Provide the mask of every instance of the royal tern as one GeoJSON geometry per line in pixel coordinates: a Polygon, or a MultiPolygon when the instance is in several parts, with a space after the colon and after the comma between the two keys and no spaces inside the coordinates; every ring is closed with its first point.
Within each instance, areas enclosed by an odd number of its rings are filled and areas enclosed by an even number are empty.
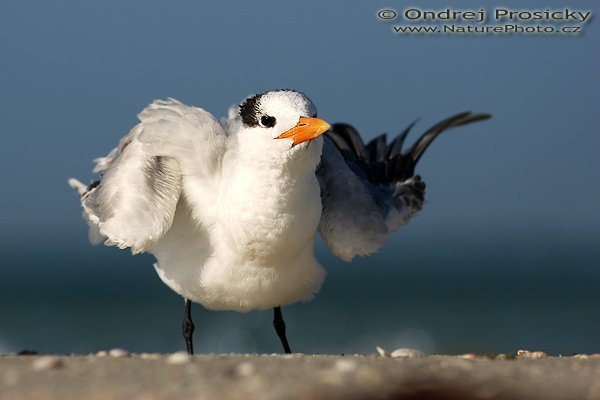
{"type": "Polygon", "coordinates": [[[412,125],[388,145],[384,134],[365,145],[354,128],[345,124],[330,125],[317,117],[316,107],[303,93],[286,89],[266,92],[249,97],[220,121],[201,108],[187,106],[174,99],[155,101],[138,115],[140,121],[106,157],[96,159],[94,172],[101,172],[101,179],[87,186],[71,178],[69,184],[78,191],[92,242],[130,249],[134,253],[150,252],[156,259],[155,268],[162,281],[186,300],[183,332],[188,352],[193,355],[191,302],[201,303],[207,309],[245,311],[274,308],[274,326],[286,353],[290,352],[280,306],[311,299],[320,289],[326,273],[314,256],[314,241],[318,231],[335,255],[346,260],[376,252],[393,232],[410,220],[423,206],[425,185],[414,171],[417,162],[430,143],[441,133],[451,128],[488,118],[485,114],[462,113],[444,120],[427,131],[407,150],[402,152],[403,142],[412,125]]]}

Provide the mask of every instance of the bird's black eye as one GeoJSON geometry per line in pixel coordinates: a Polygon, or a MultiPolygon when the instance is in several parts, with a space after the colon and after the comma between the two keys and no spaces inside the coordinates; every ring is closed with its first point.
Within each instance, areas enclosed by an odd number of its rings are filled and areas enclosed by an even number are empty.
{"type": "Polygon", "coordinates": [[[260,125],[267,128],[274,127],[276,123],[276,121],[275,117],[270,116],[266,115],[263,115],[260,119],[260,125]]]}

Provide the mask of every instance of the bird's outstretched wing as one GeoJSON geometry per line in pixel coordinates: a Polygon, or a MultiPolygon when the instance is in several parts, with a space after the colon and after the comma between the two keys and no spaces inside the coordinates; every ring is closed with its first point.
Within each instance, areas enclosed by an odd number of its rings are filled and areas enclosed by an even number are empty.
{"type": "Polygon", "coordinates": [[[133,253],[143,252],[155,243],[171,226],[179,199],[185,191],[186,180],[202,180],[208,193],[215,190],[210,186],[219,170],[220,161],[226,145],[226,135],[221,125],[211,114],[199,108],[186,106],[172,98],[164,101],[155,101],[139,114],[140,123],[134,127],[106,157],[96,159],[95,172],[101,172],[101,179],[87,186],[74,179],[68,181],[80,194],[85,217],[90,227],[90,240],[97,243],[104,240],[105,244],[125,248],[130,247],[133,253]]]}
{"type": "Polygon", "coordinates": [[[467,112],[448,117],[428,130],[407,150],[402,151],[405,139],[415,122],[409,126],[388,145],[385,133],[377,137],[365,145],[359,134],[352,126],[345,124],[335,124],[325,135],[323,153],[317,173],[321,188],[322,215],[319,227],[320,234],[335,254],[341,258],[348,261],[357,255],[368,255],[378,250],[392,233],[405,224],[421,209],[424,201],[425,185],[415,173],[416,164],[428,147],[438,135],[452,128],[490,118],[488,114],[474,114],[467,112]]]}

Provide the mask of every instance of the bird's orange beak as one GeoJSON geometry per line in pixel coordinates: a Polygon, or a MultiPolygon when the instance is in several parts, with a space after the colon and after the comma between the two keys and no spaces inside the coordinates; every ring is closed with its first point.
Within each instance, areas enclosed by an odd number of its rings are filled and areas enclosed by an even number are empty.
{"type": "Polygon", "coordinates": [[[330,128],[329,124],[323,120],[318,118],[312,118],[300,117],[299,122],[292,128],[278,136],[277,139],[286,138],[290,138],[294,140],[294,145],[316,138],[325,132],[330,128]]]}

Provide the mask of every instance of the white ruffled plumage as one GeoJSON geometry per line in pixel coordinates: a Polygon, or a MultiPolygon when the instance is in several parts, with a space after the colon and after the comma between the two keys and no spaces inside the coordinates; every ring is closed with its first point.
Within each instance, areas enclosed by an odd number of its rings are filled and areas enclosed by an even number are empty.
{"type": "MultiPolygon", "coordinates": [[[[346,145],[356,146],[356,137],[334,128],[325,138],[318,136],[328,125],[296,144],[297,137],[281,138],[308,118],[316,122],[316,108],[305,95],[291,90],[277,90],[250,97],[221,122],[202,109],[185,105],[175,100],[155,101],[139,114],[140,121],[108,156],[96,160],[95,172],[103,172],[101,179],[88,187],[73,178],[69,182],[79,192],[92,239],[102,238],[105,244],[153,254],[157,260],[155,267],[162,280],[177,293],[208,308],[244,311],[276,307],[312,298],[322,284],[325,274],[314,255],[314,241],[318,230],[335,254],[346,260],[376,252],[391,233],[410,220],[423,206],[424,184],[411,174],[402,180],[378,181],[361,169],[361,149],[353,149],[358,156],[353,159],[346,145]]],[[[373,153],[375,158],[387,151],[385,146],[373,153]]],[[[457,121],[443,129],[460,125],[457,121]]]]}

